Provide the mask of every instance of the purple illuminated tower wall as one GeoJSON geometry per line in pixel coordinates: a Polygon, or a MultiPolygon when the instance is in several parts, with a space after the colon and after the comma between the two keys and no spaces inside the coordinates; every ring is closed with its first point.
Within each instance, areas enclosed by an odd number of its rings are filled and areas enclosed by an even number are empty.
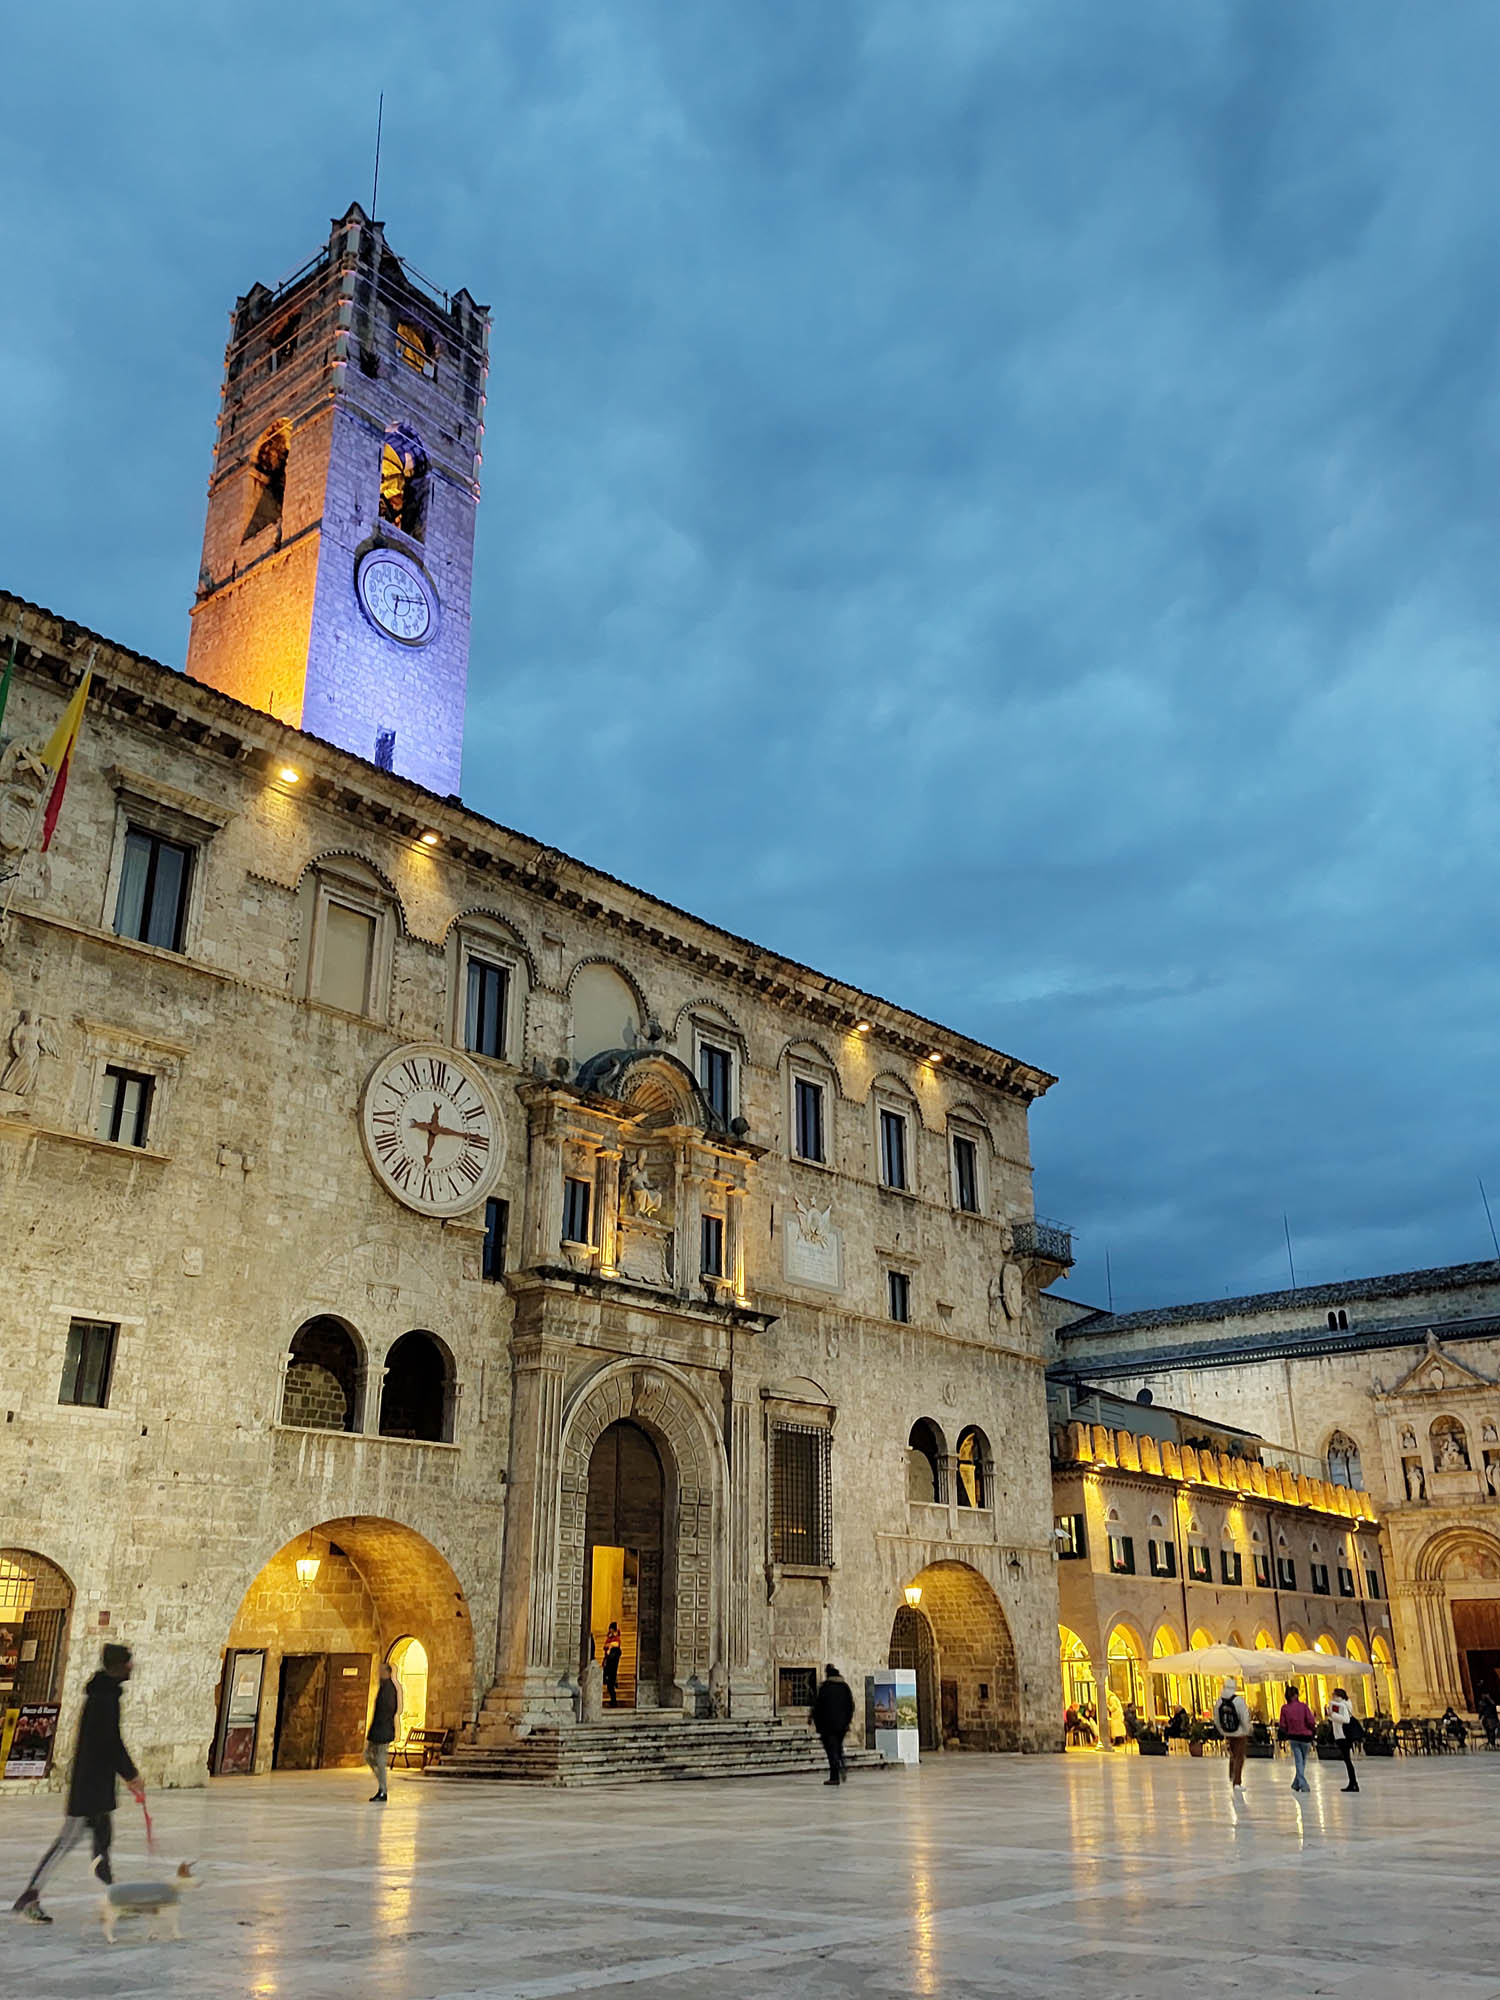
{"type": "Polygon", "coordinates": [[[187,659],[187,673],[361,757],[383,764],[442,795],[459,791],[469,634],[473,547],[487,370],[489,314],[463,290],[449,298],[416,276],[386,246],[383,228],[356,205],[332,224],[327,246],[275,290],[259,283],[236,303],[228,348],[200,574],[187,659]]]}

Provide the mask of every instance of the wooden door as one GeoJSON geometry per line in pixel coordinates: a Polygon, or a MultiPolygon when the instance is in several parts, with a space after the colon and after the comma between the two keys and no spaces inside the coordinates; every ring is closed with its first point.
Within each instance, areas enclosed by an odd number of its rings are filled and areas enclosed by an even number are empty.
{"type": "Polygon", "coordinates": [[[325,1769],[358,1765],[364,1756],[369,1713],[370,1656],[362,1654],[335,1654],[328,1657],[327,1690],[321,1764],[325,1769]]]}

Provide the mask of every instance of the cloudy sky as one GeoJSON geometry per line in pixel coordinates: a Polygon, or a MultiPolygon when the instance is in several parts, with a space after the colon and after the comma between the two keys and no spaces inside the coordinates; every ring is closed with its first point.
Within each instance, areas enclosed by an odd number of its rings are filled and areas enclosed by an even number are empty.
{"type": "Polygon", "coordinates": [[[1500,10],[1459,0],[1243,0],[861,0],[584,0],[305,8],[56,0],[11,15],[0,158],[0,402],[9,454],[3,583],[169,663],[183,660],[228,311],[236,294],[301,262],[352,198],[367,199],[376,93],[387,92],[380,208],[394,247],[448,289],[465,285],[495,310],[464,792],[479,808],[703,914],[1061,1074],[1033,1121],[1039,1207],[1079,1233],[1073,1295],[1129,1307],[1285,1283],[1284,1210],[1303,1283],[1490,1254],[1477,1175],[1500,1205],[1495,1096],[1500,323],[1500,10]]]}

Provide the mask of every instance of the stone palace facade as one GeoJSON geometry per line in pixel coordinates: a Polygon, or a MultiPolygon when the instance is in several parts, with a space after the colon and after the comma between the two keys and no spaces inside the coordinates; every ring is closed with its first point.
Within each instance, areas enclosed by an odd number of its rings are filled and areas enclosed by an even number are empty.
{"type": "Polygon", "coordinates": [[[1068,1241],[1033,1215],[1026,1120],[1049,1075],[705,923],[465,808],[451,789],[467,659],[468,591],[487,316],[422,285],[353,208],[309,267],[238,302],[230,347],[189,679],[12,597],[0,597],[0,648],[18,647],[0,761],[0,858],[12,899],[0,954],[0,1410],[0,1622],[17,1640],[0,1664],[0,1706],[61,1701],[63,1736],[103,1637],[137,1649],[128,1735],[151,1783],[357,1759],[377,1663],[398,1662],[409,1722],[497,1744],[579,1714],[581,1680],[611,1621],[624,1637],[619,1693],[632,1706],[728,1717],[800,1716],[825,1658],[854,1680],[917,1646],[932,1666],[933,1741],[1055,1749],[1060,1711],[1041,1290],[1067,1267],[1068,1241]],[[36,851],[37,749],[90,669],[86,712],[55,840],[36,851]]]}

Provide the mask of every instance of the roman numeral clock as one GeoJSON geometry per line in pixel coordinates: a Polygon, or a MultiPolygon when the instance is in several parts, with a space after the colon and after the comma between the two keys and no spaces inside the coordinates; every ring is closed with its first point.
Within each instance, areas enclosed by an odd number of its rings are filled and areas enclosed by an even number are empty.
{"type": "Polygon", "coordinates": [[[431,1217],[451,1217],[472,1209],[487,1196],[503,1165],[503,1134],[490,1095],[476,1067],[450,1049],[434,1044],[411,1044],[395,1050],[378,1063],[366,1083],[360,1109],[361,1138],[373,1173],[393,1198],[417,1212],[431,1217]]]}

